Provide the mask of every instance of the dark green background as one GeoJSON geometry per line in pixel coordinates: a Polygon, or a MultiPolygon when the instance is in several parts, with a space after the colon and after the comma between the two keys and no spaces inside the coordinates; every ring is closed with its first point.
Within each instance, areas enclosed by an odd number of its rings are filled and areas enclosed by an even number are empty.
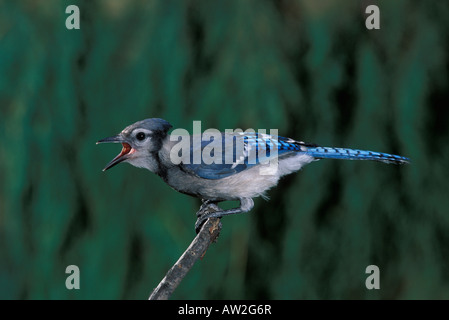
{"type": "Polygon", "coordinates": [[[100,169],[121,149],[116,145],[94,145],[98,139],[118,133],[124,127],[143,118],[160,117],[170,121],[174,127],[192,130],[192,120],[202,120],[203,129],[278,128],[280,135],[328,146],[344,146],[399,154],[412,158],[412,165],[396,166],[381,163],[325,160],[308,165],[302,172],[287,177],[270,193],[271,200],[256,199],[256,206],[249,214],[224,218],[221,236],[184,280],[172,297],[180,299],[409,299],[449,299],[449,149],[447,145],[449,137],[449,4],[445,1],[387,0],[377,2],[381,11],[381,30],[366,30],[364,9],[371,1],[336,0],[316,1],[120,1],[0,0],[0,299],[145,299],[192,240],[199,200],[174,192],[155,175],[124,163],[103,174],[100,169]],[[65,7],[76,3],[81,11],[81,30],[65,29],[65,7]],[[365,289],[365,267],[375,263],[381,271],[381,290],[365,289]],[[81,289],[69,291],[65,286],[65,268],[74,263],[81,270],[81,289]]]}

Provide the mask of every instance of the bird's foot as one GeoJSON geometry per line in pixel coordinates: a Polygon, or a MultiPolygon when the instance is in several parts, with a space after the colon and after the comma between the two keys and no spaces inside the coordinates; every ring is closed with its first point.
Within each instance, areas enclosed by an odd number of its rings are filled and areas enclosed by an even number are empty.
{"type": "Polygon", "coordinates": [[[208,213],[212,212],[221,211],[222,209],[218,207],[217,203],[210,200],[202,200],[203,203],[200,208],[196,213],[197,217],[200,217],[208,213]]]}
{"type": "Polygon", "coordinates": [[[211,201],[207,200],[205,200],[196,214],[197,216],[197,220],[195,224],[195,228],[197,235],[201,229],[202,225],[205,223],[208,218],[219,217],[220,217],[220,213],[219,212],[223,210],[215,203],[211,201]]]}

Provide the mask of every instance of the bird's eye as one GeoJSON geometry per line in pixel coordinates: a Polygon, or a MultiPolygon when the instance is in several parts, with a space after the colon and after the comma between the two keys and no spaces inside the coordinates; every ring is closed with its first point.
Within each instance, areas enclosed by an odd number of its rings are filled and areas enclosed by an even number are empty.
{"type": "Polygon", "coordinates": [[[138,132],[136,135],[136,139],[140,141],[143,141],[145,138],[146,137],[144,132],[138,132]]]}

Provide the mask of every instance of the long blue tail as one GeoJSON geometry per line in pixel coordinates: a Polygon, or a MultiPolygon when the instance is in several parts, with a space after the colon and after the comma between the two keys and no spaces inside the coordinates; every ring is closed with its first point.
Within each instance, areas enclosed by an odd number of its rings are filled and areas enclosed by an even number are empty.
{"type": "Polygon", "coordinates": [[[318,159],[323,159],[327,158],[332,159],[362,160],[371,160],[395,164],[406,164],[410,162],[409,158],[396,155],[371,151],[351,149],[344,148],[322,147],[309,147],[306,153],[318,159]]]}

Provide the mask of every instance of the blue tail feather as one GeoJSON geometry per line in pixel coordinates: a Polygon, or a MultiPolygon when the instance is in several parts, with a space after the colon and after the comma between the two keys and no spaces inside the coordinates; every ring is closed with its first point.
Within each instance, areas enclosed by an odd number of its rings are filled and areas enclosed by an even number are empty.
{"type": "Polygon", "coordinates": [[[306,153],[315,158],[319,159],[323,159],[327,158],[332,159],[362,160],[371,160],[383,162],[387,163],[400,164],[405,164],[410,162],[409,158],[391,154],[376,152],[372,151],[351,149],[343,148],[321,147],[313,147],[308,149],[306,153]]]}

